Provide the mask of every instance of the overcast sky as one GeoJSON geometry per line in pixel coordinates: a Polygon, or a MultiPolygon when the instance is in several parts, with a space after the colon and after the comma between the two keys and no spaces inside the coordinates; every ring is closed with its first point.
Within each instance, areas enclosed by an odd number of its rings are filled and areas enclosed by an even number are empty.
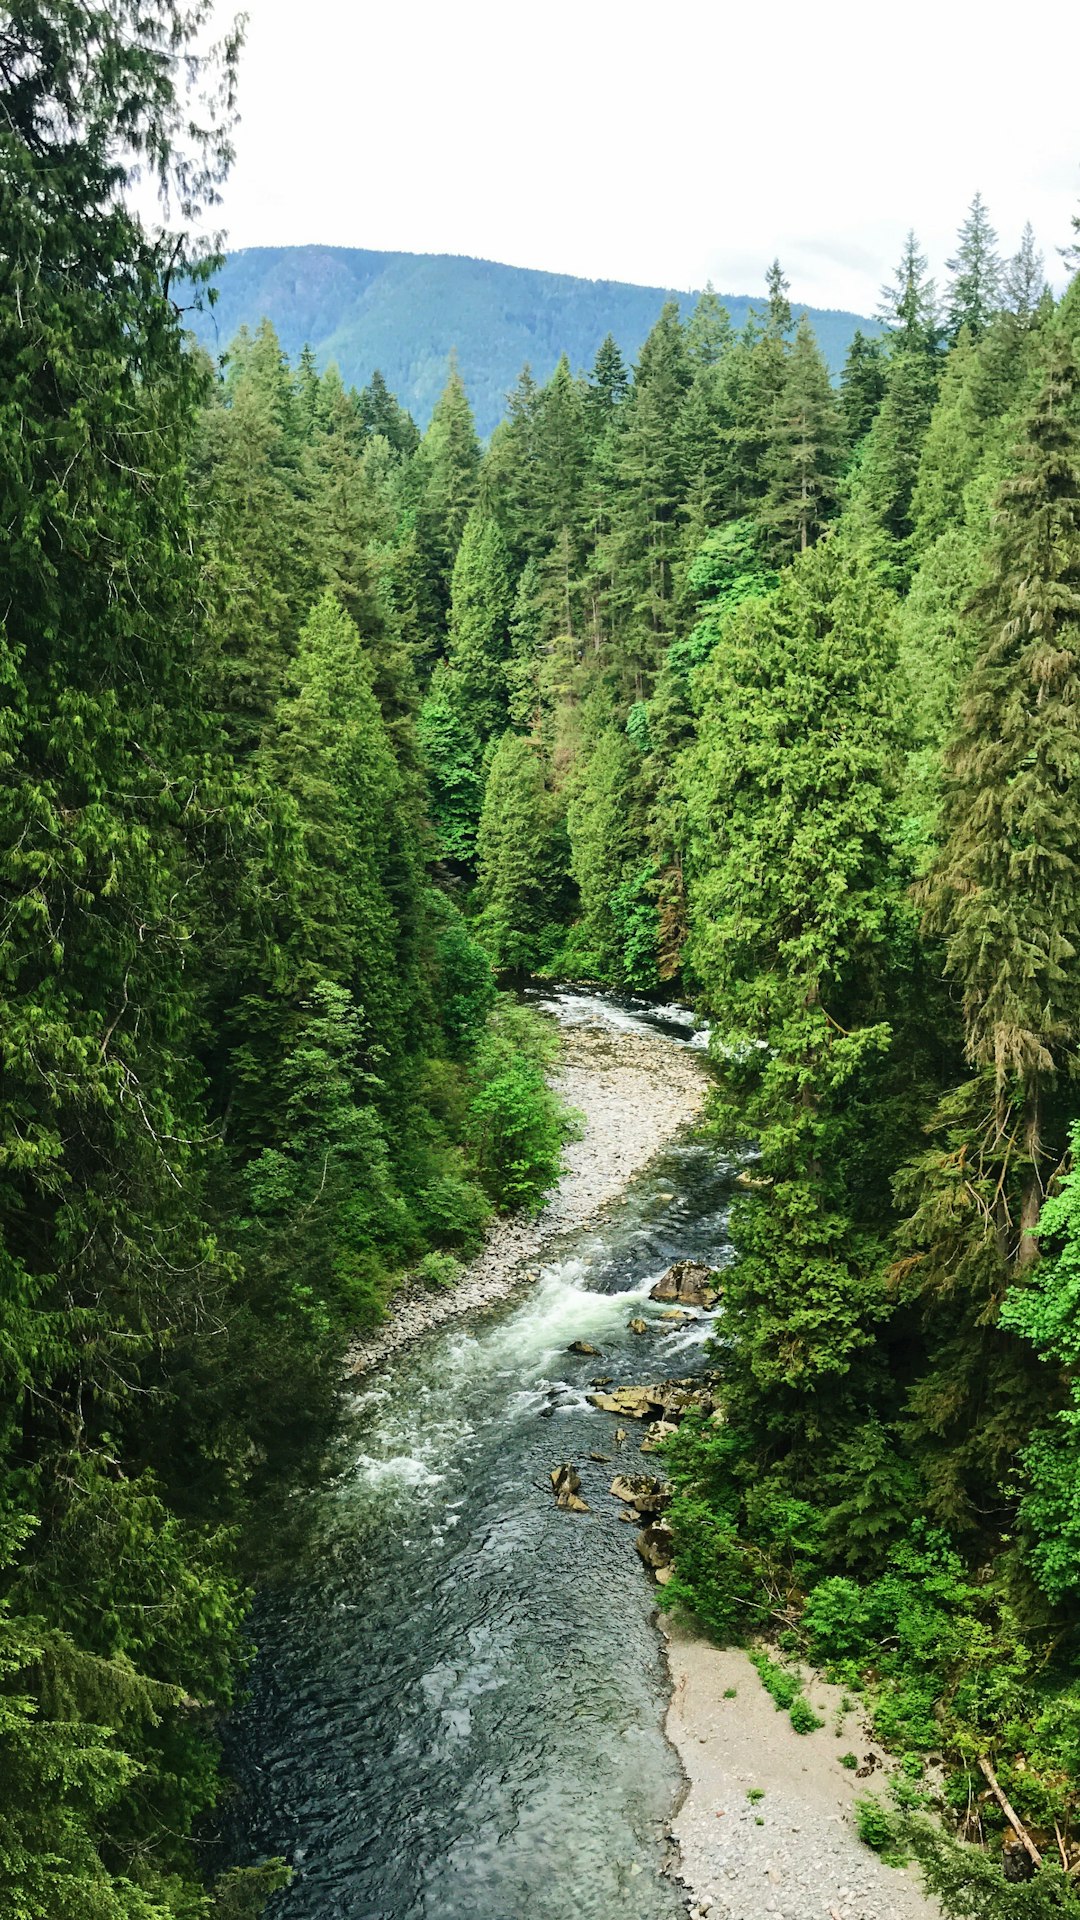
{"type": "Polygon", "coordinates": [[[518,0],[302,0],[246,0],[250,21],[242,72],[238,159],[222,210],[230,247],[306,242],[469,254],[531,267],[690,289],[710,279],[723,292],[758,292],[769,259],[779,253],[798,300],[868,312],[912,225],[940,274],[972,192],[981,189],[1007,252],[1030,217],[1056,283],[1080,195],[1080,0],[980,0],[827,0],[817,7],[788,0],[555,0],[525,8],[518,0]]]}

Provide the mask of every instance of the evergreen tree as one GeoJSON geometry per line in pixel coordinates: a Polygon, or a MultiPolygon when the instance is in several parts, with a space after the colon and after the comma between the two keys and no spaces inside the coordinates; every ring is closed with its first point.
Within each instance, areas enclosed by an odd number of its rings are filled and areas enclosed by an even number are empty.
{"type": "Polygon", "coordinates": [[[678,424],[692,376],[677,304],[668,302],[643,346],[614,455],[615,491],[611,512],[611,529],[602,544],[602,562],[610,568],[613,589],[612,618],[617,625],[624,686],[630,697],[642,697],[674,620],[675,578],[680,548],[680,510],[685,484],[678,424]]]}
{"type": "Polygon", "coordinates": [[[898,730],[889,693],[894,668],[888,600],[861,566],[828,540],[798,561],[767,599],[750,599],[726,624],[698,683],[699,737],[687,767],[693,857],[691,965],[724,1022],[719,1119],[725,1135],[759,1139],[766,1186],[740,1203],[740,1260],[730,1276],[726,1309],[739,1360],[729,1379],[732,1403],[760,1436],[818,1435],[863,1412],[877,1302],[875,1267],[883,1248],[875,1191],[865,1180],[866,1159],[886,1159],[891,1141],[887,1067],[896,1013],[887,981],[904,909],[893,857],[898,730]]]}
{"type": "Polygon", "coordinates": [[[420,436],[414,421],[389,390],[381,372],[376,368],[370,381],[360,394],[357,409],[359,423],[364,433],[371,436],[381,436],[397,454],[407,458],[415,452],[420,442],[420,436]]]}
{"type": "Polygon", "coordinates": [[[941,850],[922,888],[928,925],[943,941],[946,966],[960,999],[970,1077],[943,1097],[931,1125],[932,1143],[898,1182],[908,1213],[896,1283],[901,1298],[918,1304],[926,1321],[927,1361],[911,1392],[909,1417],[936,1510],[969,1523],[987,1474],[999,1481],[1034,1418],[1038,1390],[1022,1349],[995,1325],[1009,1280],[1038,1258],[1037,1224],[1046,1182],[1065,1149],[1062,1080],[1075,1052],[1080,1014],[1072,962],[1080,934],[1080,822],[1072,805],[1079,756],[1075,723],[1080,629],[1080,383],[1071,349],[1059,340],[998,500],[984,583],[973,606],[974,663],[962,696],[958,730],[946,756],[941,850]]]}
{"type": "Polygon", "coordinates": [[[835,503],[842,431],[840,413],[827,369],[805,315],[799,321],[793,347],[786,364],[785,381],[763,459],[764,494],[759,516],[766,533],[766,545],[773,558],[786,558],[796,551],[805,551],[821,531],[835,503]]]}
{"type": "Polygon", "coordinates": [[[845,421],[849,446],[854,447],[864,438],[875,418],[885,394],[887,382],[887,365],[883,341],[877,336],[868,337],[857,327],[850,346],[840,380],[840,399],[845,421]]]}
{"type": "Polygon", "coordinates": [[[1002,292],[1005,306],[1022,321],[1029,322],[1038,311],[1046,290],[1043,256],[1037,247],[1031,223],[1026,222],[1017,251],[1006,264],[1002,276],[1002,292]]]}
{"type": "Polygon", "coordinates": [[[477,927],[495,967],[521,973],[532,972],[552,955],[554,923],[565,892],[565,832],[560,832],[556,803],[546,789],[543,761],[535,743],[512,731],[503,734],[491,760],[477,835],[477,895],[481,907],[477,927]]]}
{"type": "Polygon", "coordinates": [[[958,235],[957,254],[947,262],[952,278],[947,297],[947,327],[954,340],[964,328],[972,339],[980,339],[1001,302],[1002,265],[997,250],[997,238],[980,195],[976,193],[958,235]]]}

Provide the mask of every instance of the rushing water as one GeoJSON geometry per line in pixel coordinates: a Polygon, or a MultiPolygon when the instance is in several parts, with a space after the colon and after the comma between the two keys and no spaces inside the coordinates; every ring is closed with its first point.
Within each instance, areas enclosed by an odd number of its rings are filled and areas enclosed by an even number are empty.
{"type": "MultiPolygon", "coordinates": [[[[663,1831],[680,1784],[677,1763],[663,1736],[664,1686],[653,1589],[608,1486],[616,1465],[639,1471],[641,1428],[628,1420],[626,1442],[614,1443],[615,1419],[587,1405],[588,1381],[599,1372],[622,1383],[685,1375],[701,1367],[707,1317],[677,1330],[647,1298],[650,1284],[672,1259],[691,1255],[722,1264],[732,1171],[709,1147],[692,1143],[669,1148],[627,1192],[604,1226],[567,1236],[528,1293],[494,1311],[443,1327],[366,1379],[348,1402],[326,1478],[295,1491],[303,1524],[282,1526],[283,1560],[265,1585],[255,1619],[260,1650],[249,1703],[233,1729],[230,1758],[238,1786],[228,1845],[238,1860],[284,1852],[295,1869],[292,1885],[271,1903],[272,1920],[673,1920],[686,1910],[664,1869],[663,1831]],[[576,1461],[591,1512],[580,1516],[555,1509],[547,1474],[566,1458],[576,1461]],[[603,1350],[603,1361],[566,1352],[580,1338],[603,1350]],[[650,1322],[644,1337],[627,1330],[637,1313],[650,1322]]],[[[562,994],[558,1016],[653,1028],[692,1045],[694,1031],[677,1008],[651,1014],[631,1005],[562,994]]]]}

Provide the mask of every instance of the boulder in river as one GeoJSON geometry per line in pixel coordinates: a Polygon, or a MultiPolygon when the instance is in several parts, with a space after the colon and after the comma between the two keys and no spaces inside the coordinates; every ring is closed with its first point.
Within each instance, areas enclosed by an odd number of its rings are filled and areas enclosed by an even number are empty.
{"type": "Polygon", "coordinates": [[[719,1279],[716,1271],[700,1263],[685,1260],[673,1263],[651,1289],[650,1298],[657,1301],[674,1303],[681,1306],[709,1309],[715,1305],[720,1293],[719,1279]]]}
{"type": "Polygon", "coordinates": [[[646,1565],[654,1570],[670,1565],[674,1557],[674,1541],[671,1529],[665,1521],[659,1520],[651,1523],[639,1532],[636,1542],[637,1551],[646,1565]]]}
{"type": "Polygon", "coordinates": [[[593,1357],[602,1357],[601,1350],[582,1339],[577,1339],[569,1345],[567,1352],[571,1354],[593,1357]]]}
{"type": "Polygon", "coordinates": [[[590,1393],[588,1397],[590,1404],[604,1411],[639,1419],[649,1417],[649,1389],[642,1387],[619,1387],[613,1393],[601,1392],[590,1393]]]}
{"type": "Polygon", "coordinates": [[[550,1477],[555,1495],[556,1504],[560,1509],[583,1513],[587,1513],[589,1509],[586,1503],[580,1497],[580,1477],[570,1462],[566,1462],[551,1470],[550,1477]]]}
{"type": "Polygon", "coordinates": [[[648,1332],[648,1326],[646,1320],[639,1316],[634,1316],[628,1323],[628,1330],[637,1335],[642,1335],[648,1332]]]}
{"type": "Polygon", "coordinates": [[[671,1483],[645,1474],[620,1474],[613,1478],[610,1489],[612,1495],[642,1515],[658,1514],[670,1501],[672,1490],[671,1483]]]}

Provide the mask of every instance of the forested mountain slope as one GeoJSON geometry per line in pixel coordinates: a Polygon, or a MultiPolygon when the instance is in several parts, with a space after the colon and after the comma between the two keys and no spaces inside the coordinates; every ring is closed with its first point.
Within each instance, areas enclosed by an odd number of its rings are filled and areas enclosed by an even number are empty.
{"type": "MultiPolygon", "coordinates": [[[[239,328],[269,317],[287,354],[294,357],[309,343],[321,367],[334,360],[347,384],[364,385],[376,370],[423,427],[445,382],[450,353],[455,352],[481,435],[487,437],[503,414],[506,394],[526,361],[539,381],[547,380],[563,352],[575,370],[591,364],[605,334],[612,333],[628,360],[634,358],[666,299],[675,299],[688,314],[694,297],[668,290],[532,270],[461,256],[416,254],[336,247],[255,247],[230,254],[216,279],[219,299],[214,311],[193,318],[197,336],[212,352],[222,351],[239,328]]],[[[845,312],[808,310],[829,367],[838,373],[856,327],[873,334],[877,325],[845,312]]],[[[747,296],[723,296],[736,326],[744,324],[752,301],[747,296]]]]}

